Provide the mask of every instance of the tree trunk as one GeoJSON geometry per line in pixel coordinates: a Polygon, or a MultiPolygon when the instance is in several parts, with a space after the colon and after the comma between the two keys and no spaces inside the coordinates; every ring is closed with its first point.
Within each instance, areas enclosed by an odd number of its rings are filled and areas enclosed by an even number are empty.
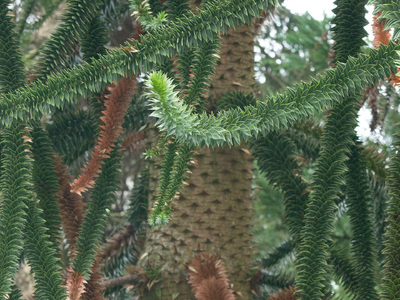
{"type": "MultiPolygon", "coordinates": [[[[151,289],[146,291],[141,299],[173,299],[184,300],[195,299],[188,282],[187,265],[198,253],[205,252],[220,257],[227,270],[229,278],[237,299],[251,299],[251,294],[249,269],[251,262],[251,235],[253,208],[251,196],[251,187],[253,160],[251,155],[243,146],[234,148],[200,149],[194,159],[198,162],[191,168],[192,173],[187,181],[188,185],[183,189],[180,197],[174,205],[171,220],[166,226],[148,227],[144,252],[139,265],[150,271],[157,272],[161,271],[161,276],[151,289]]],[[[254,75],[254,26],[242,26],[236,31],[232,30],[221,39],[221,61],[217,66],[210,90],[210,99],[217,99],[226,92],[235,89],[248,93],[253,93],[255,84],[254,75]]],[[[149,202],[149,209],[154,205],[154,193],[149,202]]],[[[153,192],[157,180],[153,180],[152,187],[153,192]]]]}

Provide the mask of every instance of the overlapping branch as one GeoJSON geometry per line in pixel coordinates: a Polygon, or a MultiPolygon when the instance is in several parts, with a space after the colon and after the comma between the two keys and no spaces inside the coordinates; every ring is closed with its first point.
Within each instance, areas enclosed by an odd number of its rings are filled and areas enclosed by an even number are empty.
{"type": "Polygon", "coordinates": [[[123,77],[113,88],[109,88],[110,95],[106,96],[105,109],[101,118],[102,123],[99,130],[99,138],[89,161],[82,170],[82,174],[71,184],[71,191],[78,194],[92,187],[94,183],[94,178],[98,176],[101,171],[101,165],[104,164],[104,159],[108,157],[112,150],[119,136],[123,130],[122,126],[124,121],[125,114],[129,106],[136,87],[136,79],[123,77]]]}
{"type": "Polygon", "coordinates": [[[63,229],[67,242],[69,246],[69,251],[72,259],[75,257],[76,242],[78,235],[80,229],[83,221],[84,213],[84,205],[83,201],[82,196],[71,192],[70,180],[71,178],[66,169],[66,166],[62,162],[59,156],[54,156],[55,164],[55,168],[58,179],[58,183],[60,187],[58,194],[58,205],[61,217],[63,229]]]}
{"type": "Polygon", "coordinates": [[[164,57],[170,57],[191,47],[200,45],[204,42],[212,40],[216,34],[227,31],[231,27],[236,27],[242,23],[250,23],[253,17],[257,16],[264,10],[276,4],[276,0],[235,0],[222,2],[215,0],[207,2],[198,14],[189,13],[176,20],[173,24],[164,27],[142,37],[141,42],[133,41],[127,45],[135,50],[126,51],[124,46],[119,50],[110,51],[108,56],[103,56],[89,64],[69,70],[60,71],[57,76],[48,77],[46,85],[40,82],[33,83],[29,88],[21,89],[15,92],[3,95],[0,101],[0,120],[1,124],[9,125],[15,119],[25,119],[47,113],[54,107],[62,108],[66,103],[75,101],[81,96],[87,96],[94,92],[99,92],[112,82],[117,82],[121,77],[134,75],[142,71],[149,71],[155,64],[163,62],[164,57]],[[230,13],[235,10],[235,14],[230,13]],[[191,28],[190,32],[186,28],[191,28]]]}
{"type": "Polygon", "coordinates": [[[400,47],[392,42],[387,47],[383,45],[377,50],[371,49],[368,56],[360,54],[357,58],[350,58],[345,64],[339,63],[337,68],[328,70],[324,75],[317,79],[312,79],[311,83],[303,83],[288,89],[285,93],[270,99],[266,102],[259,101],[255,106],[247,106],[242,109],[238,108],[219,112],[217,116],[203,114],[199,116],[192,113],[192,109],[183,103],[178,97],[171,80],[161,73],[152,73],[146,83],[151,92],[147,95],[152,103],[153,116],[158,118],[157,125],[161,131],[166,131],[170,135],[175,135],[178,142],[183,141],[194,146],[209,146],[213,147],[225,145],[236,145],[254,138],[260,134],[264,135],[270,131],[285,128],[314,114],[321,111],[335,103],[341,102],[344,98],[357,92],[367,85],[390,76],[397,68],[395,60],[399,58],[397,52],[400,47]]]}
{"type": "Polygon", "coordinates": [[[392,40],[397,40],[400,36],[400,21],[399,19],[400,5],[399,1],[395,0],[370,0],[369,3],[371,4],[375,4],[375,8],[373,14],[376,15],[382,12],[377,19],[379,21],[383,20],[387,20],[384,25],[384,29],[387,30],[394,29],[392,40]]]}
{"type": "Polygon", "coordinates": [[[120,161],[118,149],[114,148],[109,157],[105,159],[101,174],[95,179],[95,183],[91,195],[91,199],[88,204],[86,212],[77,239],[76,256],[73,261],[68,280],[68,289],[71,300],[79,299],[84,290],[84,285],[89,278],[90,270],[95,260],[98,245],[101,241],[111,204],[115,198],[115,191],[117,190],[119,182],[119,165],[120,161]]]}

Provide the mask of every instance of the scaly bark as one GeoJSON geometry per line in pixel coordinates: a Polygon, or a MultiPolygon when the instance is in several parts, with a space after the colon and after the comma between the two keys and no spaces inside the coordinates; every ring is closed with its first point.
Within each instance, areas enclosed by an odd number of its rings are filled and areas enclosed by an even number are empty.
{"type": "MultiPolygon", "coordinates": [[[[148,228],[145,246],[139,265],[155,273],[161,272],[159,281],[146,291],[141,299],[166,299],[187,300],[196,299],[188,283],[187,264],[199,253],[206,252],[219,257],[227,270],[227,274],[236,298],[244,300],[252,299],[250,285],[249,264],[251,260],[251,236],[252,210],[251,187],[253,159],[249,152],[243,147],[233,147],[235,148],[199,149],[196,157],[197,163],[190,168],[192,173],[187,181],[188,185],[182,189],[180,196],[174,205],[171,220],[167,225],[148,228]]],[[[254,55],[253,51],[255,31],[254,25],[239,27],[237,31],[231,30],[221,38],[221,59],[216,68],[214,77],[211,83],[209,97],[210,109],[213,109],[218,98],[226,92],[234,90],[240,90],[246,93],[252,93],[255,85],[254,74],[254,55]]],[[[151,172],[149,209],[153,208],[157,181],[157,168],[153,167],[151,172]]],[[[191,6],[197,5],[199,1],[192,0],[191,6]]]]}

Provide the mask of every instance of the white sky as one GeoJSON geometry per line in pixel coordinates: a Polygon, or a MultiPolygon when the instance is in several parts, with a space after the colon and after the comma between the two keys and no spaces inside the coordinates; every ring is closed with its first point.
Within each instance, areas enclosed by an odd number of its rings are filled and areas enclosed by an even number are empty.
{"type": "Polygon", "coordinates": [[[283,6],[287,7],[290,11],[294,13],[303,14],[308,11],[314,18],[319,20],[323,19],[324,12],[328,16],[333,16],[332,10],[334,7],[334,0],[286,0],[283,2],[283,6]]]}

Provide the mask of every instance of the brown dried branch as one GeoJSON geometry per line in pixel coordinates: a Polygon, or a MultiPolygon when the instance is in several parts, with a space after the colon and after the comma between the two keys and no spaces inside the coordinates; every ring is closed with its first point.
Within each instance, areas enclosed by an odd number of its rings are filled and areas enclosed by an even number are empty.
{"type": "Polygon", "coordinates": [[[141,147],[140,146],[141,143],[144,139],[146,135],[144,130],[143,132],[143,130],[139,132],[134,132],[127,135],[122,143],[122,147],[121,152],[128,150],[132,151],[136,150],[141,147]]]}
{"type": "Polygon", "coordinates": [[[389,31],[385,30],[384,29],[386,21],[386,20],[381,21],[377,21],[382,12],[377,13],[373,18],[373,24],[372,26],[374,35],[374,39],[373,44],[375,48],[379,48],[380,44],[388,45],[391,38],[391,35],[389,31]]]}
{"type": "Polygon", "coordinates": [[[118,286],[129,285],[136,285],[137,281],[136,276],[134,275],[126,275],[128,276],[124,276],[116,278],[115,278],[105,281],[104,281],[100,284],[105,288],[109,288],[118,286]]]}
{"type": "Polygon", "coordinates": [[[126,245],[132,243],[132,241],[136,239],[136,231],[135,227],[131,225],[127,225],[122,231],[122,232],[111,239],[101,251],[101,255],[103,260],[108,260],[112,258],[112,257],[119,256],[121,249],[126,245]]]}
{"type": "Polygon", "coordinates": [[[296,290],[294,287],[290,287],[284,290],[280,290],[278,294],[269,297],[268,300],[295,300],[299,299],[299,296],[295,295],[296,290]]]}
{"type": "MultiPolygon", "coordinates": [[[[373,26],[374,39],[373,44],[375,48],[379,48],[380,44],[388,45],[391,39],[391,35],[389,31],[384,29],[386,21],[386,20],[381,21],[377,21],[382,12],[379,12],[379,13],[375,15],[373,19],[373,23],[372,28],[373,26]]],[[[398,87],[400,86],[400,79],[397,75],[393,74],[392,74],[390,78],[390,83],[398,87]]]]}
{"type": "Polygon", "coordinates": [[[221,260],[209,254],[201,253],[194,258],[189,265],[189,282],[192,286],[193,293],[194,293],[197,300],[235,300],[232,290],[229,289],[229,281],[226,275],[226,270],[222,264],[221,260]]]}
{"type": "Polygon", "coordinates": [[[81,225],[83,220],[84,214],[84,204],[81,196],[75,193],[71,192],[70,180],[71,178],[67,171],[66,166],[62,164],[60,156],[55,156],[55,169],[58,179],[58,184],[60,185],[60,189],[58,193],[58,204],[62,222],[62,224],[67,241],[69,245],[70,253],[72,258],[75,256],[76,242],[81,225]]]}
{"type": "Polygon", "coordinates": [[[79,300],[84,291],[84,285],[86,281],[84,277],[76,272],[72,270],[71,270],[68,276],[67,281],[67,288],[68,296],[69,294],[68,300],[79,300]]]}
{"type": "Polygon", "coordinates": [[[123,231],[107,243],[105,247],[101,248],[96,255],[94,264],[91,268],[91,272],[90,279],[87,281],[79,274],[74,271],[69,271],[67,282],[67,287],[70,299],[69,300],[79,299],[82,300],[105,300],[103,292],[107,286],[100,282],[103,278],[101,271],[104,260],[113,256],[117,256],[122,247],[136,238],[136,231],[133,226],[130,225],[125,227],[123,231]]]}
{"type": "Polygon", "coordinates": [[[99,282],[104,278],[101,271],[104,261],[110,260],[114,257],[119,256],[121,250],[125,245],[129,244],[136,239],[136,231],[134,227],[130,225],[123,228],[121,233],[113,237],[105,246],[100,248],[96,256],[95,261],[91,269],[91,274],[90,278],[85,285],[85,291],[81,299],[88,300],[101,300],[105,299],[103,293],[105,286],[99,282]]]}
{"type": "Polygon", "coordinates": [[[93,186],[95,177],[99,176],[104,159],[109,157],[112,149],[115,145],[117,139],[123,130],[122,125],[124,121],[124,117],[127,110],[136,86],[137,82],[135,78],[128,78],[124,77],[116,84],[114,88],[109,87],[110,94],[106,96],[105,107],[101,119],[102,123],[99,129],[99,138],[92,154],[90,161],[85,166],[82,171],[82,174],[75,180],[71,186],[71,191],[80,194],[93,186]]]}
{"type": "Polygon", "coordinates": [[[84,284],[84,292],[82,295],[81,300],[103,300],[105,299],[103,293],[103,292],[105,288],[99,282],[103,279],[103,275],[101,273],[102,262],[103,258],[101,254],[97,254],[93,265],[91,268],[91,272],[90,279],[86,282],[84,284]]]}

